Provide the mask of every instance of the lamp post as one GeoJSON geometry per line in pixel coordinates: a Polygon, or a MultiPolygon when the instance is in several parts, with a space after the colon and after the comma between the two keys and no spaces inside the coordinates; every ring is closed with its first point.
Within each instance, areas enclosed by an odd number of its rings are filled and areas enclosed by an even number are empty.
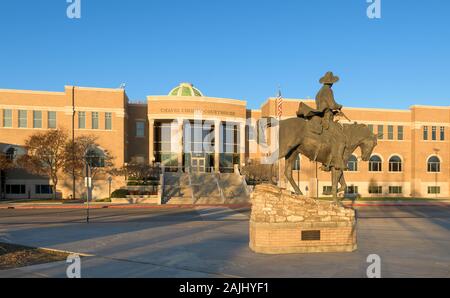
{"type": "Polygon", "coordinates": [[[85,160],[85,185],[87,189],[87,199],[86,197],[87,202],[86,217],[86,222],[89,223],[90,217],[89,210],[90,212],[90,203],[92,187],[92,183],[91,166],[90,166],[88,161],[86,157],[85,160]]]}
{"type": "Polygon", "coordinates": [[[109,189],[109,200],[111,200],[111,187],[113,178],[110,176],[108,177],[109,189]]]}
{"type": "Polygon", "coordinates": [[[300,160],[300,155],[298,155],[297,159],[298,163],[296,164],[297,168],[297,184],[300,189],[300,173],[301,167],[300,169],[301,165],[300,160]]]}
{"type": "Polygon", "coordinates": [[[76,198],[76,185],[75,164],[75,117],[76,113],[75,106],[75,86],[72,86],[72,141],[71,139],[72,145],[72,196],[75,201],[76,198]]]}
{"type": "Polygon", "coordinates": [[[4,186],[5,188],[3,181],[6,181],[6,174],[4,174],[4,170],[1,170],[0,168],[0,199],[4,199],[5,197],[5,193],[4,186]]]}
{"type": "MultiPolygon", "coordinates": [[[[435,196],[437,199],[438,195],[438,174],[440,170],[440,165],[438,170],[437,166],[436,165],[435,178],[435,196]]],[[[438,154],[440,150],[441,149],[435,148],[433,150],[436,156],[437,158],[438,156],[438,154]]]]}

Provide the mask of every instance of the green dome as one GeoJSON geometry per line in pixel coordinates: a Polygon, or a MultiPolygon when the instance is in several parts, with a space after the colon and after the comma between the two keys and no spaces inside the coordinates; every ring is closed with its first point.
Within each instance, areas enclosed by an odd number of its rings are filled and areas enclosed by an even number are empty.
{"type": "Polygon", "coordinates": [[[189,83],[181,83],[181,84],[170,91],[169,96],[192,96],[203,97],[203,96],[202,92],[193,86],[193,84],[189,83]]]}

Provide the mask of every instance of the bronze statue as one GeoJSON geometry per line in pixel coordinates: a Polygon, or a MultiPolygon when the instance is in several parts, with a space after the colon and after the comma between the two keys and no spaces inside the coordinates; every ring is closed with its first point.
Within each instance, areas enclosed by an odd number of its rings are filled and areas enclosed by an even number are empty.
{"type": "Polygon", "coordinates": [[[341,204],[337,196],[338,192],[345,191],[347,185],[343,173],[347,168],[348,161],[353,152],[359,147],[361,150],[363,162],[369,160],[377,143],[377,138],[366,125],[354,123],[341,125],[338,121],[333,121],[336,114],[343,115],[341,106],[335,102],[331,86],[340,79],[329,72],[320,80],[323,85],[316,98],[317,109],[313,109],[301,102],[297,117],[279,121],[271,119],[269,126],[279,126],[279,150],[273,154],[278,154],[278,159],[286,158],[286,164],[284,173],[297,194],[302,195],[301,190],[292,177],[292,171],[296,159],[299,154],[303,154],[311,160],[322,164],[322,169],[331,172],[332,182],[332,194],[336,203],[341,204]],[[338,184],[342,185],[338,190],[338,184]]]}
{"type": "Polygon", "coordinates": [[[328,130],[331,122],[333,121],[335,114],[340,114],[342,107],[342,105],[337,104],[334,98],[334,94],[332,88],[333,84],[339,82],[339,77],[334,76],[332,72],[327,72],[324,77],[321,78],[319,82],[323,85],[316,96],[316,109],[313,109],[301,102],[296,116],[310,120],[311,120],[312,128],[315,133],[321,134],[324,129],[328,130]]]}

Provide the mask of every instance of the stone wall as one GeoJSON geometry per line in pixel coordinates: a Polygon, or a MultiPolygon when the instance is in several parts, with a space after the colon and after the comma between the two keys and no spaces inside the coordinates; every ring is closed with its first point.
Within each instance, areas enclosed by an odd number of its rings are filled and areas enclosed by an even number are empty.
{"type": "Polygon", "coordinates": [[[252,210],[250,222],[250,248],[255,252],[272,254],[281,253],[331,252],[347,252],[356,250],[356,218],[354,209],[340,207],[328,201],[319,201],[301,196],[294,195],[273,185],[262,184],[257,186],[251,196],[252,204],[252,210]]]}

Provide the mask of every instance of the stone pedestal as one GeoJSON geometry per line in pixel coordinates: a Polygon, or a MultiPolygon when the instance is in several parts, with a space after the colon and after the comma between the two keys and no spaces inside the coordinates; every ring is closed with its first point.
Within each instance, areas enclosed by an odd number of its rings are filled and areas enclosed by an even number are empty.
{"type": "Polygon", "coordinates": [[[318,202],[312,199],[301,196],[294,195],[273,185],[264,184],[257,186],[251,196],[252,204],[252,210],[250,222],[250,248],[255,252],[269,254],[307,253],[326,252],[351,252],[357,250],[356,231],[356,218],[354,209],[336,206],[330,202],[318,202]]]}

